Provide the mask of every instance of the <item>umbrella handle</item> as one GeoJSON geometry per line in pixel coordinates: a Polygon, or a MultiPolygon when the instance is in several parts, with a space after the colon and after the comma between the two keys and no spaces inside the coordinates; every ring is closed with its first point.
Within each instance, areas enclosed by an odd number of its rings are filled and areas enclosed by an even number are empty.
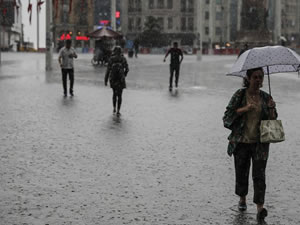
{"type": "Polygon", "coordinates": [[[269,93],[271,97],[271,92],[270,79],[269,70],[269,66],[267,66],[267,72],[268,78],[269,92],[269,93]]]}

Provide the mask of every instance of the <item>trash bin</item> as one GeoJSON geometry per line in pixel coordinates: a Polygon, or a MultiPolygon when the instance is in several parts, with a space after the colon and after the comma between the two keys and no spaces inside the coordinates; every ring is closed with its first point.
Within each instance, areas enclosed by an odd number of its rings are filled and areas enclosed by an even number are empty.
{"type": "Polygon", "coordinates": [[[134,53],[133,49],[129,49],[128,52],[128,57],[131,58],[132,58],[134,53]]]}

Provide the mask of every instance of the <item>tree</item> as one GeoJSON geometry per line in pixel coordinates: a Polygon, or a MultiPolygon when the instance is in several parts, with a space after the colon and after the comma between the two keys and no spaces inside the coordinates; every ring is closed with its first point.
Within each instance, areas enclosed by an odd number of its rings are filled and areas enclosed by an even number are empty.
{"type": "Polygon", "coordinates": [[[167,41],[165,37],[162,33],[162,29],[159,22],[159,19],[153,18],[155,17],[150,16],[144,25],[144,30],[141,34],[139,39],[142,46],[149,47],[160,47],[165,46],[167,45],[167,41]]]}

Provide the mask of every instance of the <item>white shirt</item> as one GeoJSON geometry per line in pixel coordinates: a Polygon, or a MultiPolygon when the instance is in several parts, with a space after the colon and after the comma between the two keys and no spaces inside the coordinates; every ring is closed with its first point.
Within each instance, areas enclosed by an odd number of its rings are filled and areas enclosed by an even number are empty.
{"type": "Polygon", "coordinates": [[[59,57],[61,57],[62,61],[61,60],[62,64],[61,68],[64,69],[73,69],[74,67],[73,59],[72,55],[76,55],[77,58],[77,55],[75,50],[72,46],[70,49],[67,49],[66,47],[62,47],[64,48],[61,48],[59,53],[59,57]]]}

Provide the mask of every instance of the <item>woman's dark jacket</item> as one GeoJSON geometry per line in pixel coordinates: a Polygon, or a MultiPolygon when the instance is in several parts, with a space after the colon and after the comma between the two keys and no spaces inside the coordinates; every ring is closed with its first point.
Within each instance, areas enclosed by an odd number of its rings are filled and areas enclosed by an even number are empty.
{"type": "Polygon", "coordinates": [[[125,77],[126,77],[128,72],[129,72],[128,64],[126,58],[122,55],[112,55],[108,63],[107,70],[105,76],[105,83],[106,85],[109,79],[111,88],[116,89],[121,89],[126,88],[126,86],[125,77]],[[118,69],[117,71],[114,71],[114,69],[117,65],[118,69]],[[116,73],[118,74],[113,74],[116,73]]]}
{"type": "MultiPolygon", "coordinates": [[[[224,127],[229,129],[232,131],[228,138],[229,142],[227,152],[231,156],[235,152],[237,145],[241,141],[243,137],[246,120],[246,113],[238,115],[236,111],[237,109],[243,107],[247,104],[246,97],[246,88],[243,88],[236,91],[232,97],[228,105],[224,114],[223,119],[224,127]]],[[[267,93],[261,90],[260,91],[260,96],[262,101],[262,105],[261,116],[260,120],[267,120],[271,119],[271,117],[267,104],[271,96],[267,93]]],[[[268,157],[269,143],[262,143],[258,142],[256,146],[257,157],[265,159],[269,158],[268,157]]],[[[275,108],[275,114],[277,119],[277,113],[275,108]]]]}

